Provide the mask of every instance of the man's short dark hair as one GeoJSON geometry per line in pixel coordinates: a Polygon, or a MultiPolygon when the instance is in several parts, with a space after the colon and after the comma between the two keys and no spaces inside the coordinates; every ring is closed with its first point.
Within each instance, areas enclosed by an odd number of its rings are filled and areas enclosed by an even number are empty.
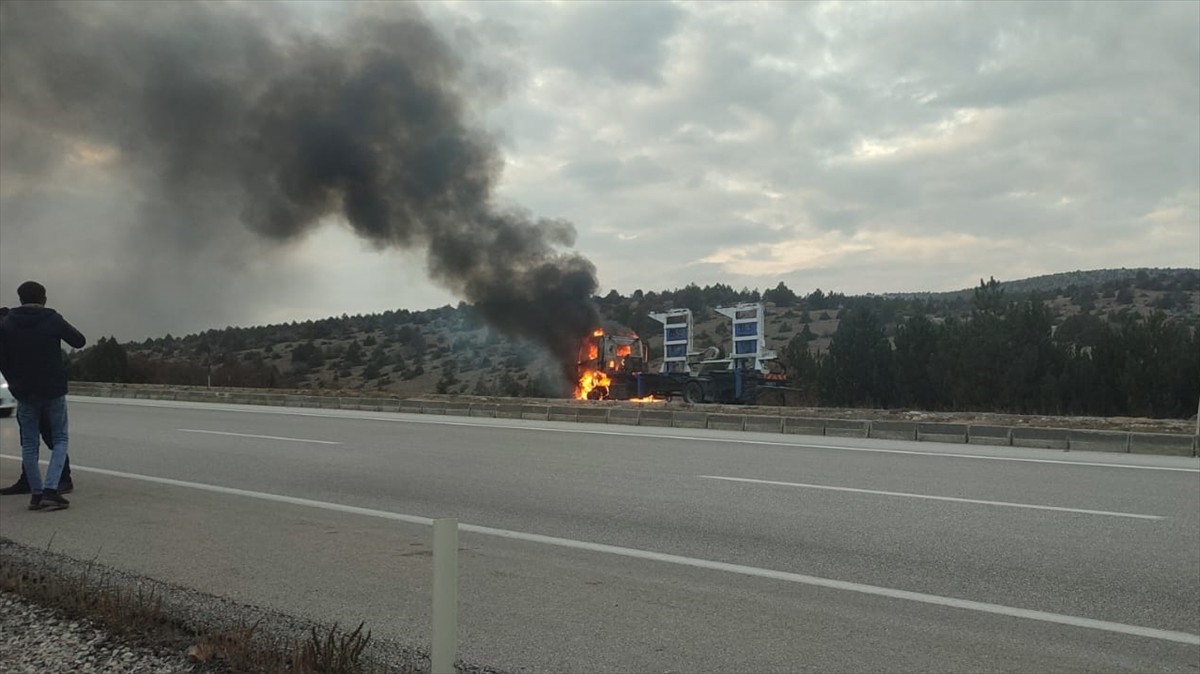
{"type": "Polygon", "coordinates": [[[27,281],[18,286],[18,295],[22,304],[44,304],[46,301],[46,290],[44,286],[36,281],[27,281]]]}

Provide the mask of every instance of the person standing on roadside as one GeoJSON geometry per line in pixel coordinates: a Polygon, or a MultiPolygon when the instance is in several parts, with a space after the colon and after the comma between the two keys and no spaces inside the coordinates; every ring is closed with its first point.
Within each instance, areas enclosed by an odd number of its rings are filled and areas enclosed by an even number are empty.
{"type": "Polygon", "coordinates": [[[21,306],[11,309],[6,319],[0,323],[0,370],[9,383],[11,392],[18,402],[17,416],[22,448],[22,466],[32,494],[29,508],[33,510],[66,508],[70,503],[59,492],[61,475],[68,451],[67,372],[61,353],[61,341],[75,348],[83,348],[86,338],[54,310],[45,307],[47,297],[45,287],[34,281],[26,281],[17,288],[21,306]],[[50,422],[52,443],[50,463],[43,483],[38,461],[39,439],[39,420],[44,413],[50,422]]]}
{"type": "MultiPolygon", "coordinates": [[[[0,495],[18,495],[32,493],[23,466],[22,471],[17,481],[8,487],[0,488],[0,495]]],[[[73,481],[71,473],[69,455],[64,461],[63,469],[59,483],[58,494],[72,493],[73,489],[73,481]]],[[[53,447],[53,442],[50,421],[44,409],[39,421],[39,432],[42,440],[49,450],[53,447]]],[[[9,314],[9,307],[0,307],[0,323],[9,314]]]]}

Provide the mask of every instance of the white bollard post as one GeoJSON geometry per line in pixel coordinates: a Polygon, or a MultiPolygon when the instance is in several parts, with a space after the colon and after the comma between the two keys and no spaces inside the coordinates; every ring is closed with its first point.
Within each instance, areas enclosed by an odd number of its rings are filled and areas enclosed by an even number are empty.
{"type": "Polygon", "coordinates": [[[455,518],[434,519],[433,528],[433,564],[434,568],[433,589],[431,661],[431,674],[455,674],[457,629],[458,581],[457,559],[458,539],[458,524],[455,518]]]}

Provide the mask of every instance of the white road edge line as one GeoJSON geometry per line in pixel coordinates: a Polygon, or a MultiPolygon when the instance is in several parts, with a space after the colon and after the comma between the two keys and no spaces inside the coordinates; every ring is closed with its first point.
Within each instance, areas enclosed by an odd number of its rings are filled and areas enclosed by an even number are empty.
{"type": "Polygon", "coordinates": [[[180,432],[208,434],[241,437],[308,443],[332,445],[338,445],[342,442],[296,438],[264,435],[238,433],[196,429],[175,429],[180,432]]]}
{"type": "Polygon", "coordinates": [[[698,442],[774,446],[799,449],[806,448],[875,453],[883,453],[1018,462],[1177,472],[1200,473],[1200,468],[1131,465],[1127,464],[979,455],[929,451],[850,447],[844,446],[696,436],[671,435],[565,428],[549,428],[511,424],[488,424],[411,418],[411,413],[393,412],[383,413],[354,410],[345,411],[358,413],[354,416],[292,411],[285,408],[251,409],[211,403],[191,403],[205,407],[164,403],[188,402],[184,401],[134,401],[123,399],[90,398],[72,401],[84,404],[106,404],[200,410],[222,411],[252,414],[268,414],[343,419],[363,419],[388,422],[454,426],[489,429],[494,428],[540,432],[604,435],[698,442]]]}
{"type": "Polygon", "coordinates": [[[1132,518],[1146,520],[1164,520],[1165,516],[1139,514],[1097,510],[1006,502],[909,493],[823,485],[721,476],[699,475],[698,478],[725,481],[846,492],[921,499],[986,505],[1096,515],[1132,518]]]}
{"type": "MultiPolygon", "coordinates": [[[[469,524],[459,523],[460,531],[568,548],[769,579],[992,614],[1200,646],[1200,635],[1066,615],[837,580],[794,573],[643,550],[469,524]]],[[[422,525],[431,526],[434,519],[353,506],[226,487],[75,465],[73,470],[167,485],[283,503],[422,525]]],[[[14,456],[0,454],[1,459],[20,460],[14,456]]]]}

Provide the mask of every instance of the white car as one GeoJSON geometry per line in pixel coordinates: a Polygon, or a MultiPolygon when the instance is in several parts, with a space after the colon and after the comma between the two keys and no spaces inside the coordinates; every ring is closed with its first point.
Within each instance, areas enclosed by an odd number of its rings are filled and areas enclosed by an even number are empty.
{"type": "Polygon", "coordinates": [[[13,414],[17,405],[17,401],[9,389],[9,385],[2,375],[0,375],[0,417],[7,417],[13,414]]]}

